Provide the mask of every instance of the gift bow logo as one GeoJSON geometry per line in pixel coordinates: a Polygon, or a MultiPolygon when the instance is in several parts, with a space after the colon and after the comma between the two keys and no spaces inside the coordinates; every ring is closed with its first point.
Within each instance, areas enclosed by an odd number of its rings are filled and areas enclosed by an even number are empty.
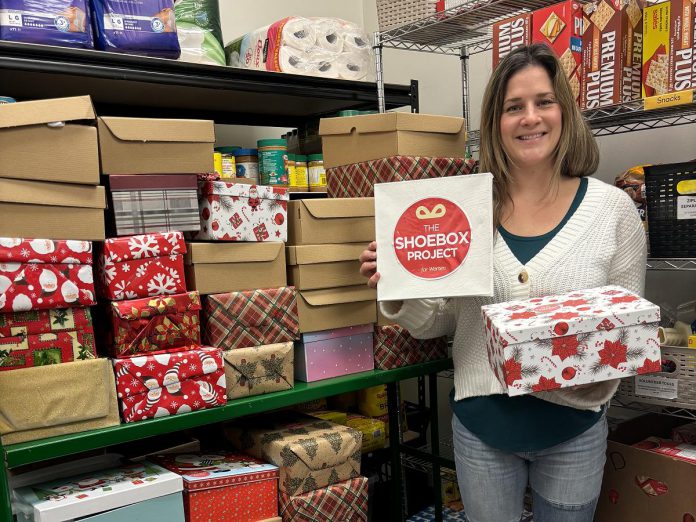
{"type": "Polygon", "coordinates": [[[430,211],[426,206],[422,205],[416,208],[416,217],[421,220],[435,219],[443,217],[446,213],[446,207],[442,204],[437,204],[430,211]]]}

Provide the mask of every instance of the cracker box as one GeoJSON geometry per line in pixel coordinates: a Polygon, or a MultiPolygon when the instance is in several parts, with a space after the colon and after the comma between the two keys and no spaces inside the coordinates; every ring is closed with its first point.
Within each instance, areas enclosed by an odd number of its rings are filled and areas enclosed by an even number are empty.
{"type": "Polygon", "coordinates": [[[287,209],[289,197],[286,188],[280,187],[261,186],[221,181],[205,181],[200,185],[199,203],[201,227],[195,239],[226,241],[242,241],[261,242],[268,241],[283,242],[287,241],[287,209]]]}
{"type": "Polygon", "coordinates": [[[377,301],[423,298],[487,295],[492,295],[493,286],[492,267],[493,234],[492,187],[492,174],[485,173],[462,176],[380,184],[375,187],[375,220],[377,243],[380,247],[376,270],[382,275],[377,289],[377,301]]]}
{"type": "Polygon", "coordinates": [[[153,461],[182,477],[184,490],[184,506],[187,522],[255,522],[277,516],[278,512],[278,468],[273,465],[243,454],[228,452],[209,452],[204,453],[155,456],[153,461]]]}
{"type": "Polygon", "coordinates": [[[362,433],[356,430],[325,421],[288,412],[287,417],[280,413],[226,427],[225,431],[228,438],[238,449],[257,458],[262,458],[280,467],[280,491],[290,495],[302,494],[359,476],[360,472],[362,433]]]}
{"type": "Polygon", "coordinates": [[[668,67],[668,87],[670,92],[686,90],[696,88],[696,3],[691,0],[672,0],[670,18],[670,55],[668,67]]]}
{"type": "Polygon", "coordinates": [[[335,484],[299,495],[291,496],[281,492],[279,500],[281,518],[286,522],[298,522],[335,521],[365,522],[368,520],[368,479],[364,477],[355,477],[353,479],[335,484]]]}
{"type": "Polygon", "coordinates": [[[361,453],[368,453],[385,447],[386,437],[385,423],[378,419],[353,414],[349,414],[346,421],[346,425],[361,432],[362,438],[361,453]]]}
{"type": "Polygon", "coordinates": [[[661,2],[661,3],[645,6],[643,20],[642,82],[642,94],[643,98],[664,94],[669,91],[670,28],[670,22],[671,2],[661,2]]]}
{"type": "Polygon", "coordinates": [[[582,76],[581,64],[582,58],[582,28],[583,24],[581,4],[574,0],[569,0],[532,12],[532,43],[544,43],[552,49],[558,58],[569,81],[574,96],[578,104],[580,103],[580,96],[582,76]]]}
{"type": "Polygon", "coordinates": [[[422,340],[413,338],[407,330],[397,325],[375,325],[374,342],[374,350],[375,368],[384,370],[397,368],[439,359],[446,358],[448,354],[447,341],[446,337],[422,340]]]}
{"type": "Polygon", "coordinates": [[[69,241],[44,239],[0,238],[0,312],[22,312],[33,310],[91,306],[95,304],[92,259],[92,243],[88,241],[69,241]]]}
{"type": "Polygon", "coordinates": [[[482,306],[482,312],[486,332],[489,361],[495,374],[510,396],[574,386],[660,371],[660,353],[658,337],[659,307],[618,286],[605,286],[558,295],[482,306]]]}
{"type": "Polygon", "coordinates": [[[583,5],[582,71],[581,108],[590,110],[641,98],[641,80],[643,16],[642,11],[645,4],[644,0],[629,0],[625,2],[600,0],[583,5]]]}
{"type": "Polygon", "coordinates": [[[182,293],[186,291],[183,256],[187,252],[182,232],[176,231],[106,239],[98,259],[98,289],[103,297],[113,300],[121,300],[182,293]]]}
{"type": "Polygon", "coordinates": [[[493,61],[492,66],[494,70],[503,58],[515,49],[531,44],[532,17],[531,13],[522,13],[522,14],[503,20],[494,24],[492,28],[493,40],[493,61]]]}
{"type": "Polygon", "coordinates": [[[294,385],[294,351],[292,342],[285,342],[252,347],[227,350],[223,352],[227,389],[227,395],[229,399],[259,395],[284,390],[292,389],[294,385]]]}

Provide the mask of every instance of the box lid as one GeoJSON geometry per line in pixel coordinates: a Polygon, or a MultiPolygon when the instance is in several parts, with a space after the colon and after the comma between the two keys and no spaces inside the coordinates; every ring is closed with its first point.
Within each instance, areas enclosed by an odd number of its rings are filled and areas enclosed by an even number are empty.
{"type": "Polygon", "coordinates": [[[42,263],[61,264],[79,264],[92,265],[92,243],[88,241],[37,239],[14,238],[0,238],[0,262],[42,263]]]}
{"type": "Polygon", "coordinates": [[[214,122],[210,120],[168,119],[142,118],[114,117],[99,117],[99,122],[105,126],[117,139],[123,141],[140,142],[211,143],[215,143],[214,122]]]}
{"type": "Polygon", "coordinates": [[[307,210],[311,216],[317,219],[353,218],[362,217],[372,217],[375,215],[374,206],[374,198],[326,198],[322,199],[297,200],[290,203],[292,205],[297,205],[307,210]]]}
{"type": "Polygon", "coordinates": [[[240,197],[264,199],[273,199],[281,201],[288,201],[289,199],[287,188],[266,186],[243,183],[228,182],[222,181],[205,181],[200,184],[201,195],[221,195],[235,197],[240,197]]]}
{"type": "Polygon", "coordinates": [[[57,522],[74,519],[174,493],[181,492],[183,488],[182,477],[148,461],[141,463],[83,474],[16,489],[15,494],[20,503],[19,510],[32,509],[35,522],[57,522]]]}
{"type": "Polygon", "coordinates": [[[323,263],[346,261],[358,261],[360,255],[366,248],[366,243],[346,243],[344,244],[314,245],[292,246],[286,247],[287,261],[288,265],[297,265],[323,263]]]}
{"type": "Polygon", "coordinates": [[[349,303],[353,302],[370,301],[376,300],[376,290],[363,285],[326,289],[306,291],[300,291],[299,293],[310,306],[322,306],[349,303]]]}
{"type": "Polygon", "coordinates": [[[181,231],[173,231],[171,232],[159,232],[147,234],[106,239],[103,246],[102,257],[108,257],[113,261],[119,262],[137,259],[142,259],[158,257],[162,257],[174,254],[182,254],[186,253],[186,245],[181,231]]]}
{"type": "Polygon", "coordinates": [[[463,131],[465,119],[457,117],[394,112],[390,113],[345,117],[323,118],[320,122],[319,132],[320,136],[355,134],[365,134],[381,132],[406,131],[452,134],[457,134],[463,131]]]}
{"type": "Polygon", "coordinates": [[[93,186],[73,184],[23,180],[0,178],[0,201],[2,202],[67,207],[89,208],[102,209],[106,208],[106,194],[103,186],[93,186]]]}
{"type": "Polygon", "coordinates": [[[171,455],[158,455],[153,459],[165,468],[181,476],[184,482],[184,486],[187,491],[196,491],[237,485],[271,479],[277,479],[279,475],[279,467],[247,455],[222,451],[221,452],[171,455]]]}
{"type": "Polygon", "coordinates": [[[565,337],[602,330],[610,331],[614,329],[632,325],[641,325],[655,329],[660,317],[660,310],[658,306],[642,298],[619,286],[606,286],[521,301],[513,301],[482,306],[482,310],[486,329],[491,331],[494,339],[501,338],[507,345],[557,337],[565,337]]]}
{"type": "Polygon", "coordinates": [[[374,328],[374,324],[366,324],[364,325],[352,326],[315,332],[305,333],[302,334],[302,342],[305,343],[315,342],[355,335],[368,334],[373,334],[374,328]]]}
{"type": "Polygon", "coordinates": [[[267,262],[276,260],[281,253],[284,246],[283,242],[273,242],[245,243],[239,242],[225,243],[221,242],[213,243],[189,243],[187,245],[188,251],[185,257],[185,264],[226,263],[267,262]]]}
{"type": "Polygon", "coordinates": [[[129,321],[149,318],[160,315],[169,315],[191,311],[200,311],[201,307],[199,293],[195,291],[172,295],[152,297],[122,301],[111,301],[112,312],[121,319],[129,321]]]}
{"type": "Polygon", "coordinates": [[[176,189],[197,191],[197,174],[168,174],[164,175],[152,174],[153,175],[146,174],[144,175],[111,175],[108,177],[109,187],[112,192],[122,191],[143,190],[156,190],[163,189],[174,190],[176,189]]]}
{"type": "Polygon", "coordinates": [[[90,96],[49,99],[14,103],[10,104],[0,104],[0,128],[9,128],[23,126],[45,124],[55,122],[62,122],[88,120],[94,121],[96,117],[90,96]]]}

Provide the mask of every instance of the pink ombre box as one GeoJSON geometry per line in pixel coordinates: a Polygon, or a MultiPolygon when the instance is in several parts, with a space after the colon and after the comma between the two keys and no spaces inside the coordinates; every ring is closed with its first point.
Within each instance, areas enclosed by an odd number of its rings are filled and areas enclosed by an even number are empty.
{"type": "Polygon", "coordinates": [[[372,350],[373,342],[373,324],[361,325],[301,334],[303,339],[295,344],[295,379],[306,382],[311,382],[375,369],[372,350]]]}

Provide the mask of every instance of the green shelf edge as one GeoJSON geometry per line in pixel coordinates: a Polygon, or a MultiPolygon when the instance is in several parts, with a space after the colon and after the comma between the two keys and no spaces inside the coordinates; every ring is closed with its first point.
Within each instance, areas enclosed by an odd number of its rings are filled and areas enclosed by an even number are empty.
{"type": "Polygon", "coordinates": [[[2,448],[6,465],[10,469],[15,467],[149,437],[224,421],[273,410],[320,398],[370,387],[427,375],[452,368],[452,359],[443,359],[391,370],[376,370],[309,383],[296,382],[294,389],[234,400],[221,407],[126,424],[62,436],[54,437],[6,446],[2,448]]]}

